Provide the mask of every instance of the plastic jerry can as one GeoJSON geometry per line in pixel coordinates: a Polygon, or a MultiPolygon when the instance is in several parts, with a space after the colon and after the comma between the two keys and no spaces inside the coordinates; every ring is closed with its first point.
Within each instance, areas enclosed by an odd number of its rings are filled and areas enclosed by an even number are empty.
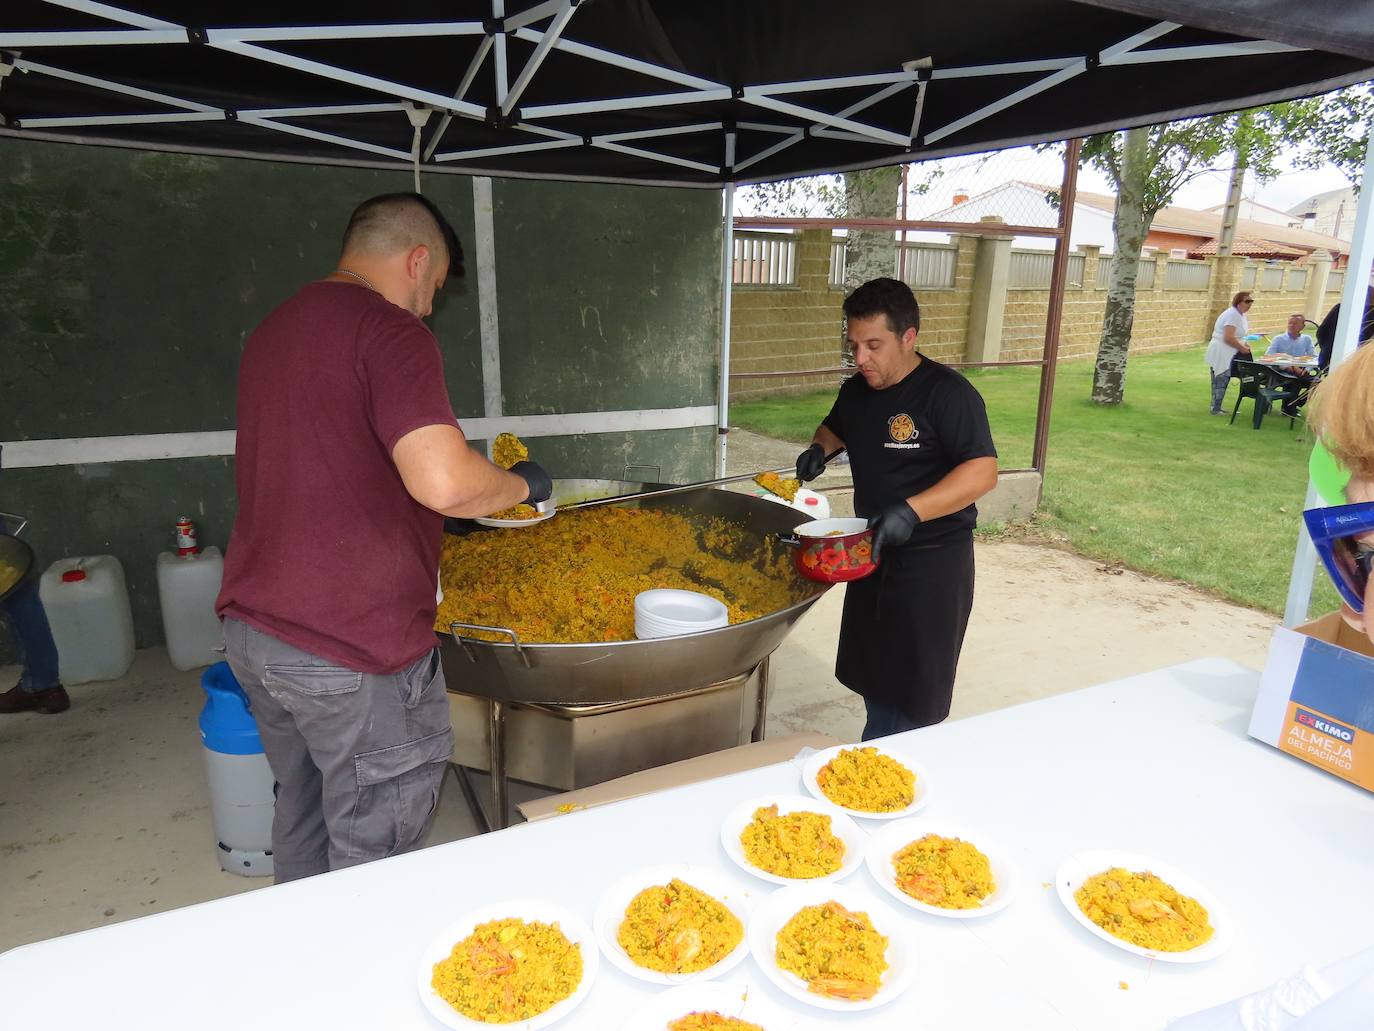
{"type": "Polygon", "coordinates": [[[181,671],[195,669],[221,660],[222,631],[221,622],[214,610],[214,604],[220,589],[223,572],[223,557],[218,547],[210,546],[197,553],[181,555],[165,550],[157,557],[157,578],[162,617],[169,658],[173,666],[181,671]]]}
{"type": "Polygon", "coordinates": [[[218,862],[225,871],[245,876],[271,876],[274,871],[271,836],[274,808],[274,781],[247,698],[225,661],[210,666],[202,675],[201,682],[207,698],[198,719],[209,788],[218,862]]]}
{"type": "Polygon", "coordinates": [[[45,609],[59,657],[59,678],[66,685],[119,678],[127,672],[134,658],[134,636],[132,616],[124,572],[118,559],[109,555],[61,558],[44,571],[39,584],[39,595],[45,609]]]}

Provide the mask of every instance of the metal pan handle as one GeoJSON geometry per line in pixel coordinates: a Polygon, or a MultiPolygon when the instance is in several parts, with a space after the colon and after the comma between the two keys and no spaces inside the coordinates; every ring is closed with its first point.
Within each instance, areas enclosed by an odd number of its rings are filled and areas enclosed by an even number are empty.
{"type": "Polygon", "coordinates": [[[458,628],[485,632],[508,636],[521,663],[527,668],[531,668],[532,664],[529,655],[522,646],[517,634],[514,630],[509,628],[465,623],[455,621],[449,623],[450,634],[463,649],[471,662],[478,662],[478,657],[470,643],[469,638],[458,632],[458,628]]]}

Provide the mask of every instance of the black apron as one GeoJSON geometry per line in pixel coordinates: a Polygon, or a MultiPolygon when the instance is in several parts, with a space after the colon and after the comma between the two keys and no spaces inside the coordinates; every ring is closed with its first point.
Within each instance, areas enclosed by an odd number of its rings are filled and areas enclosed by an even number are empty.
{"type": "Polygon", "coordinates": [[[836,661],[836,679],[866,699],[897,707],[920,727],[944,721],[949,712],[957,664],[972,605],[974,584],[973,541],[971,531],[944,543],[885,549],[878,569],[868,577],[847,584],[836,661]]]}

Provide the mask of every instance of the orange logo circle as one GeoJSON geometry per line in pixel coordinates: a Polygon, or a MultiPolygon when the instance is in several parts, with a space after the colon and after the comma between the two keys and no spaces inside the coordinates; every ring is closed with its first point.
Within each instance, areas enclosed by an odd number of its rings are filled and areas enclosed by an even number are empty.
{"type": "Polygon", "coordinates": [[[913,419],[908,414],[899,414],[889,419],[889,434],[892,440],[897,443],[903,443],[911,439],[916,434],[916,430],[913,419]]]}

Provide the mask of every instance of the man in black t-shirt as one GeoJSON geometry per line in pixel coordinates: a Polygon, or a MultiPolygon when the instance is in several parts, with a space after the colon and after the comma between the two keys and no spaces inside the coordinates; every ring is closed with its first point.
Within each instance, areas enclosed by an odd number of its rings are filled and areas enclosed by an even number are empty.
{"type": "Polygon", "coordinates": [[[844,447],[848,451],[855,488],[855,513],[869,520],[877,571],[847,585],[835,672],[841,683],[864,697],[867,711],[863,740],[937,723],[948,716],[956,667],[972,603],[974,502],[997,484],[996,454],[981,396],[961,375],[915,350],[920,323],[919,304],[906,284],[884,277],[859,286],[844,302],[848,341],[859,373],[843,383],[833,407],[796,463],[798,479],[812,481],[824,468],[824,455],[844,447]]]}

